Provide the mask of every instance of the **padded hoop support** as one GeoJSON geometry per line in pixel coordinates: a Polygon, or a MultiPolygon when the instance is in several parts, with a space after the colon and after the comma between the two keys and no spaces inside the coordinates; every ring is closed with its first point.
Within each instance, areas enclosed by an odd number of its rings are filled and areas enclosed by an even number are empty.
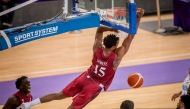
{"type": "MultiPolygon", "coordinates": [[[[79,16],[72,17],[67,21],[60,20],[56,19],[45,24],[35,25],[30,27],[30,28],[19,31],[21,32],[16,33],[12,33],[13,30],[22,28],[26,27],[27,26],[22,26],[14,28],[11,28],[3,31],[8,36],[7,39],[8,41],[9,39],[12,46],[12,47],[16,46],[32,41],[39,39],[48,37],[63,33],[80,29],[92,28],[101,26],[100,25],[100,18],[98,14],[96,13],[86,13],[88,14],[83,14],[79,16]]],[[[0,50],[4,50],[10,48],[8,45],[9,45],[3,36],[2,34],[0,37],[0,50]]],[[[26,24],[29,25],[31,24],[26,24]]]]}
{"type": "Polygon", "coordinates": [[[136,14],[137,8],[136,7],[136,3],[129,3],[129,33],[132,34],[136,34],[137,29],[136,24],[137,17],[136,14]]]}

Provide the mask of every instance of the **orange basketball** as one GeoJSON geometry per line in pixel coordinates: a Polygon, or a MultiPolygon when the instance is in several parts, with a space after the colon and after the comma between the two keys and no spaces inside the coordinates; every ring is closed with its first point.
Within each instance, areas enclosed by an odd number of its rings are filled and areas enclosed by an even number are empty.
{"type": "Polygon", "coordinates": [[[138,88],[141,87],[144,81],[142,75],[139,73],[133,73],[131,74],[130,74],[127,80],[128,83],[130,87],[134,88],[138,88]]]}

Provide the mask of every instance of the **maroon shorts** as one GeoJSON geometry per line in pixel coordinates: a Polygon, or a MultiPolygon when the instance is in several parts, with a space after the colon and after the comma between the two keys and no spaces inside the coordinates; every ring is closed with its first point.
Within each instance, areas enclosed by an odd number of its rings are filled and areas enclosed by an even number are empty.
{"type": "Polygon", "coordinates": [[[101,87],[90,78],[87,78],[87,74],[85,73],[82,74],[74,80],[63,89],[63,92],[66,97],[74,97],[73,100],[72,105],[73,105],[75,109],[81,109],[83,108],[90,102],[95,98],[98,96],[102,89],[101,87]],[[76,96],[76,97],[73,96],[77,95],[76,96]]]}

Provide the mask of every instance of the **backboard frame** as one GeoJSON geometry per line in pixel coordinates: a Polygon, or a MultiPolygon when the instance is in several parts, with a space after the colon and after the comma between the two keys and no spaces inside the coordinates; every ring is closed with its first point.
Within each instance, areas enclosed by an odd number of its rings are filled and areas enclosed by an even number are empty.
{"type": "MultiPolygon", "coordinates": [[[[126,10],[129,15],[128,17],[129,19],[128,18],[129,22],[129,25],[127,26],[120,25],[116,23],[108,21],[109,20],[102,20],[101,19],[100,24],[114,28],[130,34],[136,34],[137,30],[136,23],[136,8],[137,10],[136,3],[135,4],[134,0],[128,0],[130,2],[127,2],[127,0],[126,0],[126,4],[126,8],[128,7],[128,9],[126,9],[126,10]]],[[[83,12],[87,12],[89,11],[81,8],[78,8],[78,4],[74,1],[76,0],[72,0],[72,8],[73,14],[77,14],[83,12]]],[[[108,10],[106,13],[107,15],[114,16],[114,0],[110,0],[112,1],[112,12],[108,12],[108,10]]],[[[99,12],[103,9],[99,9],[97,6],[97,0],[93,0],[95,1],[95,10],[93,11],[97,11],[99,12]]]]}

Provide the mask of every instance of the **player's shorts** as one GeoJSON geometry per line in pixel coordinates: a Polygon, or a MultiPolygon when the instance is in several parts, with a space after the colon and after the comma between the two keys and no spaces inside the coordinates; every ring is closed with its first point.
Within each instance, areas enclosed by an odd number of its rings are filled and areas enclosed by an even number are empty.
{"type": "Polygon", "coordinates": [[[83,108],[90,102],[95,98],[98,96],[102,89],[101,87],[90,78],[87,78],[87,73],[84,73],[82,74],[74,80],[63,89],[63,92],[66,97],[74,97],[73,100],[72,105],[73,105],[75,109],[81,109],[83,108]],[[76,97],[73,96],[77,95],[76,96],[76,97]]]}

